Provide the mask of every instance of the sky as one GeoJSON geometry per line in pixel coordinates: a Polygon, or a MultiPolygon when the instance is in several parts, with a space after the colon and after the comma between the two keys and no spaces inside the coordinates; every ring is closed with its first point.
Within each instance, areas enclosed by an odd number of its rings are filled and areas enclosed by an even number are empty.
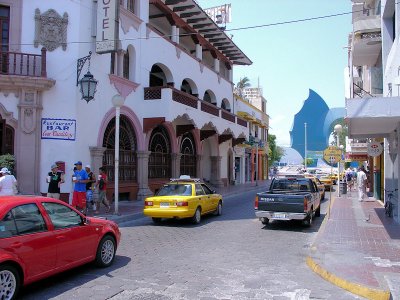
{"type": "Polygon", "coordinates": [[[300,110],[309,93],[310,88],[321,96],[330,108],[345,106],[344,89],[344,71],[348,62],[348,53],[347,49],[348,35],[352,31],[351,14],[309,21],[250,29],[232,30],[239,28],[333,15],[351,12],[351,0],[345,0],[236,0],[196,0],[203,9],[230,3],[232,8],[232,23],[227,24],[226,33],[233,36],[233,41],[254,63],[250,66],[235,66],[233,80],[235,84],[245,76],[249,78],[252,87],[258,87],[258,81],[263,90],[263,95],[267,100],[267,112],[270,117],[270,128],[269,133],[276,135],[278,146],[290,146],[290,131],[292,127],[294,115],[300,110]]]}

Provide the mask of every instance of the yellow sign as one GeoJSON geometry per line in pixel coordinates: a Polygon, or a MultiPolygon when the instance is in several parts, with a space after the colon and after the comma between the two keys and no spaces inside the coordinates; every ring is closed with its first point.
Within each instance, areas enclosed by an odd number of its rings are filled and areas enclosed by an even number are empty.
{"type": "Polygon", "coordinates": [[[342,152],[338,147],[334,146],[328,146],[323,152],[323,159],[329,163],[333,164],[338,162],[342,160],[341,159],[342,152]]]}

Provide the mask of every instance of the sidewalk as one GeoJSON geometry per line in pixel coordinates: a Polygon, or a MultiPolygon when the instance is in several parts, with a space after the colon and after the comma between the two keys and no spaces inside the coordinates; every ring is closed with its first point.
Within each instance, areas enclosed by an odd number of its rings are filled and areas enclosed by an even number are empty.
{"type": "Polygon", "coordinates": [[[308,266],[326,280],[355,294],[370,299],[400,299],[400,225],[395,223],[392,218],[385,216],[384,208],[381,201],[372,198],[359,202],[357,198],[357,192],[354,191],[340,197],[333,198],[330,211],[324,220],[314,242],[311,253],[307,260],[308,266]]]}
{"type": "MultiPolygon", "coordinates": [[[[115,214],[115,203],[110,204],[112,208],[110,213],[105,212],[105,207],[101,204],[100,213],[94,217],[100,217],[115,221],[116,223],[120,223],[130,221],[136,219],[142,215],[143,207],[143,202],[135,200],[131,200],[127,201],[119,201],[118,210],[118,214],[115,214]]],[[[266,190],[269,186],[270,180],[259,180],[257,183],[253,182],[243,183],[245,184],[232,185],[215,189],[217,193],[222,194],[223,198],[233,195],[237,193],[249,191],[257,191],[266,190]]],[[[94,216],[93,211],[89,211],[88,216],[94,216]]]]}

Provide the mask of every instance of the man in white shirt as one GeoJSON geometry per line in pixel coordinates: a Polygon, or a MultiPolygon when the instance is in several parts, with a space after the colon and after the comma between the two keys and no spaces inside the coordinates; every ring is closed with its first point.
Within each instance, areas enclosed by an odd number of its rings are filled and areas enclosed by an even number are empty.
{"type": "Polygon", "coordinates": [[[5,195],[15,195],[16,193],[17,182],[14,176],[10,174],[9,170],[6,168],[2,168],[0,171],[0,176],[1,174],[0,181],[0,196],[5,195]]]}
{"type": "Polygon", "coordinates": [[[357,177],[358,193],[359,201],[363,201],[363,199],[367,196],[366,193],[367,181],[367,177],[366,175],[363,167],[358,168],[357,177]]]}

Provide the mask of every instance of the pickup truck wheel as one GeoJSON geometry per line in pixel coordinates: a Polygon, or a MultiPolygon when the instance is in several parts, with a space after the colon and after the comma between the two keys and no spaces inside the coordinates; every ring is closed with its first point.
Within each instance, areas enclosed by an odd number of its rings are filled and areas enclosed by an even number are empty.
{"type": "Polygon", "coordinates": [[[312,213],[302,221],[304,226],[309,227],[311,226],[312,222],[312,213]]]}
{"type": "Polygon", "coordinates": [[[320,207],[319,205],[316,211],[315,210],[315,215],[316,217],[320,217],[320,207]]]}
{"type": "Polygon", "coordinates": [[[192,223],[195,224],[199,224],[201,220],[201,209],[202,208],[198,207],[195,212],[192,218],[192,223]]]}
{"type": "Polygon", "coordinates": [[[265,217],[261,218],[261,223],[264,225],[268,225],[269,223],[269,219],[265,217]]]}

